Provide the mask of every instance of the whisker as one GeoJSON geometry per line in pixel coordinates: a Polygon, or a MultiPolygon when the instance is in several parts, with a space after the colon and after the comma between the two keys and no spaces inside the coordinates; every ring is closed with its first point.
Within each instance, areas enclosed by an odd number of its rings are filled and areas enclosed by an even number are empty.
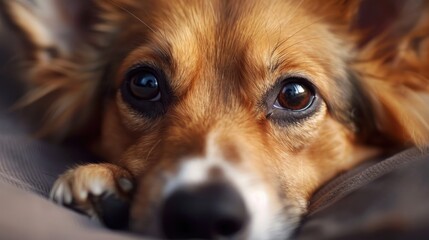
{"type": "Polygon", "coordinates": [[[147,162],[150,156],[150,155],[152,152],[161,141],[162,140],[158,140],[152,147],[148,152],[147,156],[146,157],[145,162],[147,162]]]}
{"type": "Polygon", "coordinates": [[[133,13],[129,10],[124,7],[120,6],[115,0],[110,0],[112,4],[122,10],[127,13],[134,18],[143,24],[154,33],[156,33],[154,29],[152,28],[140,18],[133,13]]]}
{"type": "MultiPolygon", "coordinates": [[[[289,18],[288,19],[284,25],[287,25],[297,16],[298,10],[301,7],[302,3],[306,0],[301,0],[296,6],[291,13],[291,17],[289,18]]],[[[280,38],[274,47],[271,52],[271,59],[274,55],[275,51],[277,51],[278,48],[285,43],[288,39],[287,38],[280,41],[280,38]]],[[[281,29],[278,30],[281,31],[281,29]]]]}
{"type": "MultiPolygon", "coordinates": [[[[284,44],[290,40],[294,37],[300,32],[313,25],[323,20],[325,18],[323,17],[320,18],[314,21],[309,24],[304,26],[293,33],[286,38],[282,40],[277,42],[273,49],[271,51],[271,59],[273,59],[273,55],[274,57],[276,51],[284,44]]],[[[297,44],[310,40],[317,39],[315,38],[309,38],[304,40],[293,44],[288,46],[286,49],[282,49],[282,50],[280,53],[280,55],[284,55],[284,51],[297,44]]],[[[278,68],[279,62],[278,60],[277,63],[273,64],[270,66],[270,70],[273,71],[278,68]]],[[[301,1],[301,5],[302,3],[304,1],[301,1]]]]}
{"type": "Polygon", "coordinates": [[[286,42],[291,39],[295,36],[300,32],[306,29],[315,24],[320,22],[320,21],[324,20],[324,17],[322,17],[320,18],[315,21],[310,23],[311,24],[306,25],[299,29],[295,32],[286,38],[284,42],[286,42]]]}
{"type": "Polygon", "coordinates": [[[297,15],[298,11],[298,10],[301,6],[305,0],[301,0],[296,6],[291,13],[291,17],[289,18],[285,24],[286,25],[290,23],[298,14],[297,15]]]}
{"type": "MultiPolygon", "coordinates": [[[[270,66],[270,70],[273,71],[275,71],[279,66],[281,62],[283,62],[285,57],[287,56],[286,51],[292,47],[294,46],[305,42],[311,40],[320,39],[317,37],[313,37],[315,38],[307,38],[301,41],[299,41],[287,46],[287,47],[278,52],[277,55],[278,56],[276,60],[272,66],[270,66]]],[[[277,51],[280,47],[282,45],[286,42],[284,41],[283,41],[278,44],[280,45],[275,47],[277,48],[272,52],[272,56],[271,59],[273,59],[274,59],[275,51],[277,51]]],[[[270,61],[274,62],[272,60],[270,61]]]]}

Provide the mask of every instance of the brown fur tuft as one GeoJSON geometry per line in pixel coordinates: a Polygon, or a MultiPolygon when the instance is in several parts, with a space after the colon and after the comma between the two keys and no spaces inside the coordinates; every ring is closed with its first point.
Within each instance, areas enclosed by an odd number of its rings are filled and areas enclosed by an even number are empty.
{"type": "MultiPolygon", "coordinates": [[[[366,24],[360,24],[361,30],[358,35],[363,45],[357,49],[357,58],[353,62],[352,67],[357,73],[369,95],[375,111],[376,125],[381,133],[387,135],[388,139],[400,144],[423,146],[429,142],[429,66],[429,4],[425,1],[382,1],[382,7],[390,9],[388,13],[376,12],[369,16],[360,16],[373,23],[382,22],[382,26],[371,25],[372,29],[364,28],[366,24]],[[379,21],[380,16],[386,18],[389,12],[395,15],[385,21],[379,21]]],[[[368,1],[368,5],[373,4],[368,1]]]]}
{"type": "Polygon", "coordinates": [[[123,17],[122,10],[118,9],[120,3],[124,5],[126,1],[75,1],[71,3],[64,0],[23,1],[3,0],[1,3],[4,14],[11,25],[23,36],[27,47],[24,51],[26,59],[23,65],[24,77],[27,81],[29,90],[26,94],[15,106],[20,107],[35,107],[39,109],[41,127],[38,135],[58,139],[62,139],[67,136],[81,133],[87,126],[90,119],[96,117],[101,103],[102,86],[101,81],[105,76],[110,52],[108,48],[114,40],[115,33],[119,31],[118,24],[123,17]]]}

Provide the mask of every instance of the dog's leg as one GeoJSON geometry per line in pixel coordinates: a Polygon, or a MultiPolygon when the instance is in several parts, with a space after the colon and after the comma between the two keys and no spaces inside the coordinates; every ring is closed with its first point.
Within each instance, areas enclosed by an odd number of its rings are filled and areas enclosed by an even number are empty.
{"type": "Polygon", "coordinates": [[[109,226],[109,215],[118,213],[111,213],[116,210],[111,207],[112,199],[108,197],[113,196],[116,203],[119,201],[127,203],[133,188],[133,183],[131,174],[127,171],[119,166],[107,163],[102,163],[98,164],[91,164],[79,166],[66,172],[57,179],[51,191],[50,198],[59,204],[67,206],[83,212],[92,217],[97,218],[109,226]],[[106,203],[106,198],[111,203],[106,203]],[[110,212],[105,212],[106,209],[110,212]],[[106,204],[110,205],[109,208],[106,204]]]}

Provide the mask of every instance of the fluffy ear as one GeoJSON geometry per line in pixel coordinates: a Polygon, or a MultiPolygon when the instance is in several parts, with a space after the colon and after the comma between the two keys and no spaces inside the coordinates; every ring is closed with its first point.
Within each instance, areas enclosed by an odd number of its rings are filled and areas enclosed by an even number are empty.
{"type": "Polygon", "coordinates": [[[68,3],[62,0],[28,1],[22,0],[4,0],[2,7],[9,18],[8,19],[25,37],[28,47],[32,48],[30,54],[35,58],[40,61],[48,62],[57,57],[71,56],[73,45],[79,44],[83,40],[79,38],[85,30],[83,23],[85,20],[85,15],[89,15],[89,11],[83,12],[86,9],[90,9],[89,2],[79,1],[75,1],[68,3]]]}
{"type": "Polygon", "coordinates": [[[106,64],[105,60],[106,49],[112,40],[117,29],[121,14],[117,7],[107,0],[0,0],[0,9],[6,20],[19,34],[23,38],[24,46],[25,62],[23,71],[29,84],[28,93],[19,104],[21,106],[36,105],[39,111],[43,114],[40,134],[55,137],[61,137],[82,128],[95,113],[100,93],[99,89],[103,71],[106,64]]]}
{"type": "MultiPolygon", "coordinates": [[[[421,146],[429,143],[429,2],[424,0],[379,0],[375,1],[369,0],[361,0],[351,21],[350,28],[356,38],[356,55],[352,61],[351,67],[361,81],[364,88],[369,94],[374,110],[376,125],[380,133],[397,144],[404,145],[408,144],[421,146]]],[[[372,136],[376,138],[383,136],[372,136]]]]}

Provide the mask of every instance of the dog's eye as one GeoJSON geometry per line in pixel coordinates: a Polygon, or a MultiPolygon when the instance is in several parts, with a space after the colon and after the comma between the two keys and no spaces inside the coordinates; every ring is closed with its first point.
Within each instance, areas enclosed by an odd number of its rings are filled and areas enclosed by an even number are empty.
{"type": "Polygon", "coordinates": [[[315,97],[314,90],[307,84],[296,82],[298,81],[289,81],[283,85],[280,92],[277,97],[274,107],[280,109],[286,109],[294,111],[301,111],[306,109],[311,106],[313,102],[315,97]]]}
{"type": "Polygon", "coordinates": [[[302,77],[286,77],[288,78],[281,77],[269,92],[267,93],[265,101],[267,108],[267,118],[276,123],[284,126],[302,121],[309,118],[319,110],[323,103],[323,100],[317,92],[317,87],[309,80],[302,77]]]}
{"type": "Polygon", "coordinates": [[[133,95],[137,98],[143,100],[154,101],[159,100],[160,96],[160,91],[159,86],[158,79],[156,75],[150,72],[144,71],[143,71],[133,76],[130,82],[130,89],[133,95]]]}
{"type": "Polygon", "coordinates": [[[172,94],[166,80],[166,75],[161,69],[148,65],[139,65],[132,68],[126,75],[120,89],[123,100],[134,110],[145,116],[143,117],[153,118],[161,116],[165,113],[172,98],[172,94]]]}

